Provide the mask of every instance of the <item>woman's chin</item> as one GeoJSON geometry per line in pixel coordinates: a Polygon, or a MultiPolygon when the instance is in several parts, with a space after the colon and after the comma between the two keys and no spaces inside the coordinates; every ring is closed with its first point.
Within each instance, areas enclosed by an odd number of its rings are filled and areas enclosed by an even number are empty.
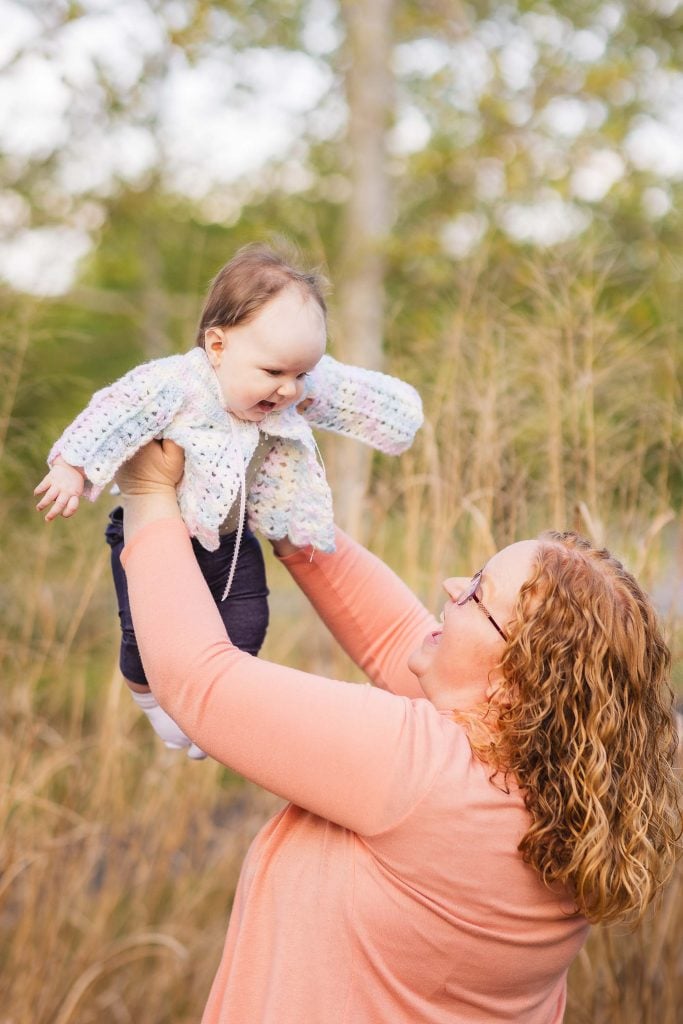
{"type": "Polygon", "coordinates": [[[422,646],[411,653],[408,658],[407,665],[408,669],[415,675],[422,684],[422,677],[428,667],[429,658],[425,656],[422,646]]]}

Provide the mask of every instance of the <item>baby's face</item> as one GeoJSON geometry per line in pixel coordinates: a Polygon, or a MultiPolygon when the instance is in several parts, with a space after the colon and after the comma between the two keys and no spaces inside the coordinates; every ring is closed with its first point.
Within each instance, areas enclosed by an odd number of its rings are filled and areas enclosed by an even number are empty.
{"type": "Polygon", "coordinates": [[[225,407],[240,419],[259,423],[269,412],[281,410],[299,401],[303,395],[305,375],[316,366],[325,351],[326,337],[325,319],[318,303],[293,284],[282,290],[248,322],[235,327],[209,329],[206,334],[205,349],[218,378],[225,407]]]}

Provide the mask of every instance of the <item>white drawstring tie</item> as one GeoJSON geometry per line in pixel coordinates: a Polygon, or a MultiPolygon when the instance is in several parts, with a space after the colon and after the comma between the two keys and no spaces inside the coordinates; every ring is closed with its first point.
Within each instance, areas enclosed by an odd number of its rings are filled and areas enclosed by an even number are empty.
{"type": "Polygon", "coordinates": [[[235,539],[234,551],[228,577],[221,600],[222,603],[227,597],[231,588],[236,570],[240,547],[243,534],[246,516],[246,476],[244,462],[244,457],[237,433],[236,426],[232,415],[228,414],[231,426],[233,444],[236,452],[240,473],[240,489],[239,494],[240,500],[239,519],[235,539]]]}

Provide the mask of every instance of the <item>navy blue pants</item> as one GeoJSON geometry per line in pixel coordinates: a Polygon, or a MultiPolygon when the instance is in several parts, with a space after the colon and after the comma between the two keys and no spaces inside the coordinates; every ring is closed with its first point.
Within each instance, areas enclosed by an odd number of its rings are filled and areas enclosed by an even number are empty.
{"type": "MultiPolygon", "coordinates": [[[[237,564],[230,592],[225,601],[221,600],[232,562],[236,533],[221,536],[219,549],[209,552],[192,538],[195,556],[213,597],[232,643],[250,654],[257,655],[265,637],[269,617],[264,559],[258,540],[249,529],[245,527],[240,546],[237,564]]],[[[123,508],[117,507],[110,514],[105,536],[111,548],[111,565],[118,603],[118,611],[122,634],[119,663],[123,676],[130,681],[141,684],[148,684],[138,649],[131,616],[126,577],[120,559],[124,543],[123,530],[123,508]]]]}

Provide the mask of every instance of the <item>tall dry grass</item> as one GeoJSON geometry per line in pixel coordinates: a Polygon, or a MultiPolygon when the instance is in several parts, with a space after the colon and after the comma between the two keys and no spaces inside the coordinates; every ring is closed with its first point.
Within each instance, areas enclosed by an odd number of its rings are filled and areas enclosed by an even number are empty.
{"type": "MultiPolygon", "coordinates": [[[[24,515],[33,481],[6,489],[0,502],[4,555],[0,641],[2,667],[0,753],[0,1024],[196,1024],[221,950],[239,866],[252,836],[277,802],[211,762],[194,763],[161,747],[128,698],[116,669],[116,617],[102,538],[106,503],[81,509],[76,520],[45,525],[24,515]]],[[[683,581],[682,544],[672,486],[680,444],[679,359],[670,333],[630,329],[627,307],[609,308],[600,274],[578,275],[531,266],[519,272],[520,301],[504,303],[475,276],[460,283],[459,302],[446,325],[416,337],[410,354],[391,367],[422,386],[428,420],[413,450],[400,460],[377,460],[365,518],[370,545],[402,573],[429,604],[436,607],[440,579],[447,573],[474,571],[496,547],[547,526],[577,526],[623,555],[660,600],[681,683],[681,608],[672,597],[683,581]]],[[[596,929],[572,970],[567,1024],[675,1022],[682,996],[680,872],[644,924],[634,932],[596,929]]],[[[264,656],[344,677],[353,675],[281,571],[270,565],[273,621],[264,656]]],[[[26,333],[12,330],[4,339],[5,389],[0,410],[0,455],[14,480],[26,434],[14,400],[25,376],[26,333]]]]}

